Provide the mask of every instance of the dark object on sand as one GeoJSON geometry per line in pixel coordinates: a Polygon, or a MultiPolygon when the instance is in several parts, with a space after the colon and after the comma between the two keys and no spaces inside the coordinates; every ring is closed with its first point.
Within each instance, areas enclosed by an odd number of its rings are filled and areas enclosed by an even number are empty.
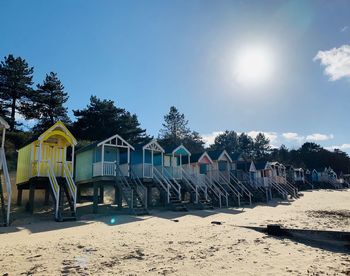
{"type": "Polygon", "coordinates": [[[222,223],[223,222],[216,221],[212,221],[211,224],[217,225],[221,225],[222,223]]]}
{"type": "Polygon", "coordinates": [[[267,233],[268,235],[280,237],[287,238],[291,240],[311,246],[321,248],[327,250],[339,252],[350,252],[350,232],[319,230],[297,229],[283,228],[277,224],[272,224],[265,227],[252,227],[248,226],[244,228],[246,228],[255,230],[260,232],[267,233]]]}
{"type": "Polygon", "coordinates": [[[175,219],[171,221],[175,222],[179,222],[179,220],[175,219]]]}

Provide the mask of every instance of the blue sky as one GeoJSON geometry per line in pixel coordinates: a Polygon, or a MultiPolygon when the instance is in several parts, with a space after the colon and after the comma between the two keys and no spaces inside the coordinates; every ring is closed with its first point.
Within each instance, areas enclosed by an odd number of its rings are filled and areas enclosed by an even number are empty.
{"type": "Polygon", "coordinates": [[[85,107],[91,94],[114,100],[117,104],[138,115],[143,127],[152,135],[157,135],[165,114],[171,105],[177,106],[189,119],[190,127],[203,135],[210,141],[214,134],[227,129],[254,134],[258,131],[266,132],[275,147],[283,143],[290,147],[297,147],[305,141],[315,141],[326,147],[336,146],[350,153],[349,109],[350,105],[350,1],[345,0],[323,1],[185,1],[36,1],[0,1],[0,57],[10,53],[24,58],[35,68],[35,82],[41,82],[47,72],[57,72],[70,95],[68,106],[70,110],[85,107]],[[268,81],[253,87],[246,87],[237,81],[235,63],[240,50],[254,47],[267,49],[273,69],[268,81]]]}

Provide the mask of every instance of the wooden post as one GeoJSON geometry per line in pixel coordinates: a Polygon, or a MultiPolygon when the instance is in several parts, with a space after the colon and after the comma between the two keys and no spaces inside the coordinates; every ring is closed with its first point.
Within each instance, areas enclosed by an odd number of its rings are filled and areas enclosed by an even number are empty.
{"type": "Polygon", "coordinates": [[[35,184],[32,182],[30,182],[29,187],[29,194],[28,211],[31,213],[33,213],[34,209],[35,190],[35,184]]]}
{"type": "Polygon", "coordinates": [[[104,187],[102,183],[100,186],[99,201],[99,203],[102,203],[103,205],[104,201],[104,187]]]}
{"type": "Polygon", "coordinates": [[[42,142],[40,141],[39,145],[38,160],[38,167],[37,176],[40,176],[41,160],[42,160],[42,142]]]}
{"type": "Polygon", "coordinates": [[[81,186],[79,185],[76,186],[77,190],[77,203],[80,203],[81,201],[81,186]]]}
{"type": "Polygon", "coordinates": [[[127,151],[127,157],[128,171],[128,176],[130,176],[130,149],[128,146],[127,151]]]}
{"type": "Polygon", "coordinates": [[[21,206],[22,204],[22,199],[23,189],[17,189],[17,206],[21,206]]]}
{"type": "Polygon", "coordinates": [[[72,152],[71,165],[72,169],[71,173],[73,176],[74,168],[74,161],[75,147],[76,146],[72,145],[72,152]]]}
{"type": "Polygon", "coordinates": [[[102,144],[102,148],[101,159],[101,176],[105,175],[104,174],[104,144],[102,144]]]}
{"type": "Polygon", "coordinates": [[[152,188],[149,184],[146,188],[147,188],[147,204],[148,208],[152,206],[152,188]]]}
{"type": "Polygon", "coordinates": [[[99,184],[95,182],[93,184],[93,213],[98,213],[98,194],[99,184]]]}
{"type": "Polygon", "coordinates": [[[143,155],[142,159],[143,157],[142,162],[142,178],[144,178],[144,170],[145,156],[145,149],[143,149],[143,153],[142,157],[143,155]]]}
{"type": "Polygon", "coordinates": [[[122,195],[121,190],[118,184],[116,184],[115,187],[114,203],[117,204],[119,210],[120,209],[122,208],[122,195]]]}
{"type": "Polygon", "coordinates": [[[51,188],[47,187],[45,190],[44,203],[45,206],[49,205],[49,200],[50,190],[49,189],[51,188]]]}
{"type": "Polygon", "coordinates": [[[151,161],[152,167],[152,171],[151,175],[152,173],[151,177],[153,178],[153,166],[154,168],[153,157],[154,152],[155,151],[151,150],[151,161]]]}

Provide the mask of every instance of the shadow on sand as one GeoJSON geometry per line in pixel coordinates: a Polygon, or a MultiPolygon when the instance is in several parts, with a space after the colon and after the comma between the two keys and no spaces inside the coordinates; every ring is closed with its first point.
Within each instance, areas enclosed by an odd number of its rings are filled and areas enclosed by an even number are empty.
{"type": "Polygon", "coordinates": [[[32,233],[37,233],[57,230],[87,225],[93,222],[100,222],[110,226],[114,226],[146,220],[155,217],[170,220],[177,220],[186,216],[196,216],[200,218],[206,218],[220,213],[234,215],[242,213],[261,205],[264,206],[276,207],[280,205],[290,205],[291,201],[279,200],[275,199],[268,204],[260,203],[253,203],[251,206],[249,205],[239,207],[221,208],[217,208],[206,210],[191,209],[187,212],[176,212],[163,208],[158,208],[150,209],[150,214],[145,216],[139,216],[132,214],[128,208],[119,209],[115,206],[110,204],[99,204],[98,209],[98,214],[92,214],[92,203],[88,203],[80,204],[77,208],[77,221],[55,222],[53,216],[53,208],[47,206],[37,207],[33,215],[25,211],[23,207],[17,207],[12,210],[11,216],[13,221],[9,227],[0,228],[0,234],[16,232],[26,230],[32,233]]]}
{"type": "Polygon", "coordinates": [[[325,250],[336,253],[341,253],[350,254],[350,232],[319,230],[292,229],[284,229],[279,226],[272,225],[274,229],[271,231],[268,226],[267,228],[263,227],[259,227],[241,226],[244,228],[251,229],[260,232],[265,233],[274,238],[280,240],[288,239],[295,242],[301,243],[305,245],[320,249],[325,250]]]}

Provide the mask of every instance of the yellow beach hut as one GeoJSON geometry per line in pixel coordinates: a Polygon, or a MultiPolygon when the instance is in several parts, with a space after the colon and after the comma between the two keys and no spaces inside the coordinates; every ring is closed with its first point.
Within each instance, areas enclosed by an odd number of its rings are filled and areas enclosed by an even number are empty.
{"type": "Polygon", "coordinates": [[[34,208],[34,198],[35,190],[40,189],[45,189],[45,202],[48,203],[50,194],[52,195],[55,206],[55,220],[60,221],[71,219],[75,219],[76,205],[76,186],[73,180],[74,154],[74,149],[77,142],[75,138],[61,121],[59,121],[48,129],[32,142],[19,150],[18,156],[16,182],[18,191],[17,205],[21,205],[22,197],[22,191],[26,189],[29,190],[29,211],[33,212],[34,208]],[[68,203],[69,211],[65,211],[66,203],[68,203]]]}

